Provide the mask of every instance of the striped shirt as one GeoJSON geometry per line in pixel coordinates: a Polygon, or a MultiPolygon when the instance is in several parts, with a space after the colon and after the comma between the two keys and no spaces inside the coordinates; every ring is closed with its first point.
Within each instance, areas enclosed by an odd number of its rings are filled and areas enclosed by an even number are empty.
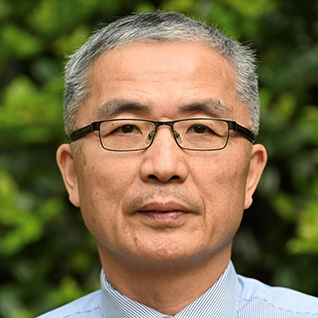
{"type": "MultiPolygon", "coordinates": [[[[204,294],[186,307],[173,317],[178,318],[216,317],[222,318],[318,318],[318,298],[310,296],[285,288],[271,287],[256,280],[237,275],[231,261],[228,267],[215,284],[204,294]]],[[[138,302],[132,300],[124,296],[114,289],[108,282],[102,270],[101,279],[101,290],[95,292],[41,316],[37,318],[156,318],[168,318],[172,317],[163,314],[138,302]]]]}

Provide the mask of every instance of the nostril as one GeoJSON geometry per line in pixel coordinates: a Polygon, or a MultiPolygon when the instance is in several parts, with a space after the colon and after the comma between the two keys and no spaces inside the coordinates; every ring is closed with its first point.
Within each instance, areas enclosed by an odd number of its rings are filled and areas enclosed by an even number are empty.
{"type": "MultiPolygon", "coordinates": [[[[181,178],[177,175],[173,175],[173,176],[166,180],[165,180],[162,182],[168,182],[172,180],[177,180],[181,178]]],[[[155,175],[153,174],[152,174],[148,176],[148,179],[155,180],[160,180],[162,181],[162,180],[155,175]]]]}

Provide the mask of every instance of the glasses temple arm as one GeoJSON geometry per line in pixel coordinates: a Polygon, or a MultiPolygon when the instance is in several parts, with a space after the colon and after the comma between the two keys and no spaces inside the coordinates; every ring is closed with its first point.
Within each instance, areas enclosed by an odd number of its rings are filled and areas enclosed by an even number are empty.
{"type": "Polygon", "coordinates": [[[71,142],[72,141],[75,141],[83,137],[89,133],[95,131],[93,130],[97,130],[96,129],[93,124],[86,126],[80,129],[76,130],[71,133],[69,138],[71,142]]]}
{"type": "Polygon", "coordinates": [[[243,136],[247,138],[250,142],[254,143],[255,141],[255,135],[248,129],[242,126],[235,122],[229,122],[230,124],[230,129],[239,133],[243,136]]]}

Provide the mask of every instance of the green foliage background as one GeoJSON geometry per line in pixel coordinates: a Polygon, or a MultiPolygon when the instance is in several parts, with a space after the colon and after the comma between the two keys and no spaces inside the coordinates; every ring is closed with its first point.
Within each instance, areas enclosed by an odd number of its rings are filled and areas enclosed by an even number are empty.
{"type": "Polygon", "coordinates": [[[119,17],[131,13],[157,10],[179,11],[217,26],[227,34],[255,48],[260,62],[259,66],[262,119],[261,131],[258,141],[266,145],[270,159],[252,207],[245,215],[242,226],[235,242],[233,258],[238,272],[260,279],[267,283],[282,285],[318,296],[318,176],[318,0],[172,0],[168,1],[126,0],[0,0],[0,293],[0,318],[30,318],[98,288],[100,266],[94,242],[82,224],[80,212],[69,204],[55,161],[55,150],[65,140],[62,123],[63,68],[66,56],[85,41],[93,30],[119,17]]]}

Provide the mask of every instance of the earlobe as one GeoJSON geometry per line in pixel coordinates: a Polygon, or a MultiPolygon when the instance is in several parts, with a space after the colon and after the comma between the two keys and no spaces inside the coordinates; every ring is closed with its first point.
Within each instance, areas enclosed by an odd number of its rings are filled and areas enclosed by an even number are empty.
{"type": "Polygon", "coordinates": [[[70,144],[63,144],[57,149],[56,160],[59,168],[67,191],[69,195],[69,199],[72,204],[77,207],[80,206],[78,190],[78,183],[77,176],[73,154],[70,144]]]}
{"type": "Polygon", "coordinates": [[[250,164],[248,172],[246,184],[245,199],[245,203],[244,208],[247,209],[250,207],[253,201],[253,195],[256,189],[266,165],[267,159],[267,152],[264,146],[260,144],[255,144],[252,149],[251,156],[250,164]]]}

